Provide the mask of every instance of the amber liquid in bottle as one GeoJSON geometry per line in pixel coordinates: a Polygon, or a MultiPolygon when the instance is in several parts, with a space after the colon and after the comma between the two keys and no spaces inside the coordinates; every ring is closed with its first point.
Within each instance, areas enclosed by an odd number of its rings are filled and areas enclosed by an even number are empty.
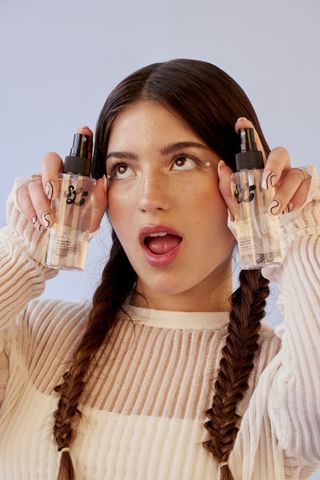
{"type": "Polygon", "coordinates": [[[94,188],[96,181],[90,178],[72,174],[62,174],[59,183],[59,194],[57,198],[52,201],[52,207],[57,221],[51,228],[49,232],[46,265],[55,268],[73,270],[83,270],[85,266],[91,218],[94,188]]]}

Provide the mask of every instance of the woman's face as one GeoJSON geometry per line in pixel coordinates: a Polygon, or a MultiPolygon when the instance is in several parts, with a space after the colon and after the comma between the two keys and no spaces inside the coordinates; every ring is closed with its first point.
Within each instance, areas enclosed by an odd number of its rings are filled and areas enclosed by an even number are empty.
{"type": "MultiPolygon", "coordinates": [[[[150,308],[192,310],[220,309],[231,292],[230,267],[234,238],[227,226],[227,209],[218,187],[217,165],[219,158],[194,132],[184,120],[155,101],[140,101],[128,107],[116,117],[110,136],[107,159],[107,174],[112,176],[108,191],[108,214],[114,229],[138,277],[136,289],[148,299],[150,308]]],[[[139,304],[138,296],[132,303],[139,304]]]]}

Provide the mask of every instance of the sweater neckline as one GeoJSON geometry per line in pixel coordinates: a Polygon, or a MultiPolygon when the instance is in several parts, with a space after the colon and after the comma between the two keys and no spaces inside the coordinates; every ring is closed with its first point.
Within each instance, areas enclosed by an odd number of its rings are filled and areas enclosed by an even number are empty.
{"type": "Polygon", "coordinates": [[[158,310],[134,306],[128,303],[122,306],[135,323],[159,328],[178,329],[206,330],[204,329],[217,330],[229,323],[229,312],[192,312],[176,311],[158,310]]]}

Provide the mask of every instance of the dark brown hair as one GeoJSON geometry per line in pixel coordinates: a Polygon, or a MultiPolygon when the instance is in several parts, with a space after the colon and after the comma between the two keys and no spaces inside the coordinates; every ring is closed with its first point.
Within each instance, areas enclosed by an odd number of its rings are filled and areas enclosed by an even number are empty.
{"type": "MultiPolygon", "coordinates": [[[[108,97],[97,122],[93,163],[93,174],[97,179],[105,174],[105,160],[110,132],[114,120],[119,112],[140,99],[157,101],[178,114],[188,123],[198,136],[235,171],[234,159],[239,147],[234,125],[238,117],[245,117],[252,121],[260,137],[266,154],[269,150],[254,110],[245,93],[234,80],[219,68],[209,63],[195,60],[178,59],[166,62],[153,64],[136,71],[121,82],[108,97]]],[[[220,462],[227,461],[234,444],[241,420],[235,409],[248,387],[248,379],[253,366],[254,355],[258,348],[259,329],[269,291],[269,281],[262,277],[260,270],[240,271],[239,280],[240,286],[230,297],[231,312],[228,330],[214,387],[214,394],[211,407],[206,411],[208,420],[205,424],[209,437],[204,446],[220,462]]],[[[133,289],[137,277],[114,231],[112,231],[112,246],[109,259],[102,273],[102,280],[93,297],[92,307],[85,332],[74,353],[71,366],[63,377],[63,382],[54,389],[61,394],[55,414],[54,434],[59,450],[69,448],[75,436],[77,423],[81,416],[78,405],[85,386],[89,368],[101,347],[109,340],[121,306],[133,289]]],[[[62,452],[58,480],[73,480],[75,476],[69,450],[62,452]]],[[[234,479],[226,464],[221,469],[221,480],[234,479]]]]}

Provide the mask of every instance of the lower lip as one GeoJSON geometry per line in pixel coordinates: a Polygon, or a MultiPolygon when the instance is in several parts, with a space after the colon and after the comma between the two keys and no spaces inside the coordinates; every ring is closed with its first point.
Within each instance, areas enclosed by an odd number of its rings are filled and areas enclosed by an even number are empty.
{"type": "Polygon", "coordinates": [[[168,266],[173,263],[179,252],[180,248],[182,244],[182,239],[177,246],[175,248],[164,254],[155,254],[151,252],[145,244],[143,244],[142,248],[148,262],[151,266],[158,267],[164,267],[168,266]]]}

